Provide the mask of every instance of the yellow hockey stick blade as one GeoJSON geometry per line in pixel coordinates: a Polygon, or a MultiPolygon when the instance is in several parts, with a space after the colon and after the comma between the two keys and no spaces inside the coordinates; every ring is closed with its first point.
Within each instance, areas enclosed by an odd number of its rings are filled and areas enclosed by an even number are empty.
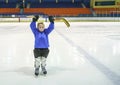
{"type": "Polygon", "coordinates": [[[65,23],[67,27],[70,27],[70,25],[68,21],[64,18],[61,18],[64,23],[65,23]]]}
{"type": "Polygon", "coordinates": [[[66,24],[67,27],[70,27],[70,25],[68,21],[64,18],[55,18],[55,20],[62,21],[66,24]]]}

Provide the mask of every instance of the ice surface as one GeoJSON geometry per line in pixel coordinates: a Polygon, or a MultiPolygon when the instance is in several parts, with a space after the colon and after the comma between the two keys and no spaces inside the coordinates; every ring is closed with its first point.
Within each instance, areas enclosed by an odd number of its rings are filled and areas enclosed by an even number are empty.
{"type": "MultiPolygon", "coordinates": [[[[120,31],[120,22],[71,22],[71,27],[68,29],[63,22],[56,22],[55,25],[55,30],[49,35],[50,41],[50,52],[47,61],[47,69],[48,73],[46,77],[44,76],[40,76],[37,78],[34,77],[34,58],[33,53],[34,41],[34,37],[30,29],[29,24],[31,23],[0,23],[0,85],[120,85],[120,31]]],[[[45,23],[47,28],[49,23],[45,23]]]]}

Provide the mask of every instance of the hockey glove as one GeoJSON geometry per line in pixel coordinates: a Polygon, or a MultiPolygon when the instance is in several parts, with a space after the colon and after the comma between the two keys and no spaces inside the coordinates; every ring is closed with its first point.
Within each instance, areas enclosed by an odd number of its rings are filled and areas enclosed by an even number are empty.
{"type": "Polygon", "coordinates": [[[54,17],[53,16],[49,16],[49,21],[52,23],[54,23],[54,17]]]}
{"type": "Polygon", "coordinates": [[[37,15],[35,15],[32,20],[34,22],[36,22],[39,18],[39,16],[37,15]]]}

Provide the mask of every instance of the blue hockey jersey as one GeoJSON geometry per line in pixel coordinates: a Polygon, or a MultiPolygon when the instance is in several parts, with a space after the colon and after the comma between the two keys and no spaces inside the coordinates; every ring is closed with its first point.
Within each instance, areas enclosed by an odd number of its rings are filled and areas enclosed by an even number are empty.
{"type": "Polygon", "coordinates": [[[48,35],[54,28],[54,23],[50,23],[47,29],[46,29],[42,32],[39,31],[36,27],[36,22],[31,22],[30,26],[35,38],[35,41],[34,48],[48,48],[49,46],[49,42],[48,35]]]}

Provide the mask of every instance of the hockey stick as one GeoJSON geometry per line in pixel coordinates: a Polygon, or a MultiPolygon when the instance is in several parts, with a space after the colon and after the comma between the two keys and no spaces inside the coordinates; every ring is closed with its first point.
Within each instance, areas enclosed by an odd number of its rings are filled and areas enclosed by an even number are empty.
{"type": "Polygon", "coordinates": [[[55,20],[61,20],[65,23],[67,27],[70,27],[70,25],[68,21],[64,18],[55,18],[55,20]]]}
{"type": "MultiPolygon", "coordinates": [[[[64,18],[62,18],[58,17],[60,18],[55,18],[56,21],[63,21],[69,29],[70,25],[68,21],[64,18]]],[[[29,18],[33,18],[35,16],[26,16],[29,18]]]]}

